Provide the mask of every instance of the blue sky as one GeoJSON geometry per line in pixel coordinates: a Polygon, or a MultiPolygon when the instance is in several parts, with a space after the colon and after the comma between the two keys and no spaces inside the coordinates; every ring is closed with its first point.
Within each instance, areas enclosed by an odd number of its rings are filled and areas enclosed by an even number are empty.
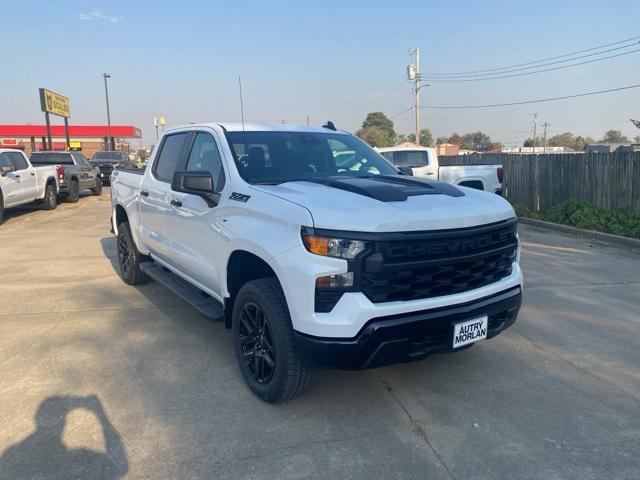
{"type": "MultiPolygon", "coordinates": [[[[277,1],[216,2],[212,1],[102,1],[18,2],[2,0],[4,62],[0,79],[0,123],[42,123],[36,89],[42,86],[71,97],[72,123],[85,124],[106,123],[102,71],[110,72],[111,123],[139,125],[149,143],[155,139],[152,117],[163,114],[170,125],[198,121],[239,120],[237,76],[242,75],[247,120],[305,123],[307,115],[315,125],[331,118],[340,128],[356,131],[368,111],[382,111],[391,116],[411,106],[412,98],[404,71],[412,47],[421,46],[423,73],[475,70],[521,63],[640,36],[640,1],[619,1],[433,1],[277,1]]],[[[640,89],[559,102],[480,110],[422,110],[423,122],[436,136],[479,129],[506,143],[519,142],[530,134],[533,113],[550,124],[549,135],[564,131],[599,137],[609,128],[620,129],[631,137],[640,133],[627,119],[640,117],[640,89]]],[[[542,98],[640,84],[640,52],[615,59],[542,74],[483,82],[433,85],[422,90],[423,105],[479,104],[542,98]]],[[[412,112],[394,117],[397,132],[412,132],[412,112]]]]}

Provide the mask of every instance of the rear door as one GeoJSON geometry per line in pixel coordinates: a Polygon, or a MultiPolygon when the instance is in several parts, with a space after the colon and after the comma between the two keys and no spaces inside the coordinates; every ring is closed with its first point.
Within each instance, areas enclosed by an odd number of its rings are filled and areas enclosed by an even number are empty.
{"type": "Polygon", "coordinates": [[[171,201],[173,197],[171,187],[173,176],[179,164],[184,164],[185,149],[191,133],[187,131],[165,135],[155,157],[150,171],[144,175],[141,183],[139,200],[140,210],[140,233],[144,242],[152,253],[176,268],[175,256],[171,246],[171,233],[175,228],[171,201]]]}
{"type": "MultiPolygon", "coordinates": [[[[22,193],[22,187],[20,181],[20,175],[16,176],[16,171],[11,171],[0,177],[0,187],[1,189],[5,207],[10,207],[21,203],[22,193]]],[[[15,168],[9,156],[10,152],[0,152],[0,167],[9,166],[13,169],[15,168]]]]}
{"type": "Polygon", "coordinates": [[[8,152],[7,154],[14,167],[14,174],[16,178],[19,178],[19,182],[21,185],[20,202],[31,202],[35,200],[37,195],[37,181],[34,169],[29,164],[24,156],[21,152],[8,152]]]}

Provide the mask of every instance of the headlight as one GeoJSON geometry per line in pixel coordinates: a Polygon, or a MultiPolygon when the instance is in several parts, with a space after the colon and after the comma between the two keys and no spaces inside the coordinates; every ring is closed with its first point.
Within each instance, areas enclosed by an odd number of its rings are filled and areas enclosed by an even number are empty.
{"type": "Polygon", "coordinates": [[[348,259],[353,259],[367,247],[365,241],[326,237],[307,234],[303,233],[302,238],[304,244],[308,251],[317,255],[348,259]]]}

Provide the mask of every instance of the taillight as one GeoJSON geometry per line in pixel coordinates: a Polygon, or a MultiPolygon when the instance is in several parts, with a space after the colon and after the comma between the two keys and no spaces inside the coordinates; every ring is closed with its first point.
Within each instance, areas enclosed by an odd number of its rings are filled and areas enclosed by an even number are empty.
{"type": "Polygon", "coordinates": [[[65,170],[63,166],[56,166],[56,172],[59,180],[63,180],[65,176],[65,170]]]}
{"type": "Polygon", "coordinates": [[[503,183],[504,174],[504,170],[503,167],[499,167],[498,169],[497,167],[497,174],[499,182],[499,183],[503,183]]]}

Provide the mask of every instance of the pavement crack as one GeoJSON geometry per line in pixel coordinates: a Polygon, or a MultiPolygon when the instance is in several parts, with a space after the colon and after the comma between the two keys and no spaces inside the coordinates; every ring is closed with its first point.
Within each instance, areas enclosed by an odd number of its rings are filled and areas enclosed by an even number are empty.
{"type": "Polygon", "coordinates": [[[63,321],[68,319],[70,315],[63,313],[59,319],[50,327],[42,334],[37,336],[34,340],[14,354],[4,359],[0,363],[0,365],[4,365],[4,364],[26,352],[31,349],[34,345],[40,341],[42,337],[47,336],[55,330],[63,321]]]}
{"type": "Polygon", "coordinates": [[[409,420],[409,427],[412,432],[425,443],[432,452],[438,461],[445,470],[450,478],[454,480],[458,479],[451,470],[440,453],[435,448],[430,440],[426,431],[420,422],[412,416],[406,407],[395,393],[389,382],[380,375],[378,375],[382,384],[391,397],[401,409],[409,420]]]}

